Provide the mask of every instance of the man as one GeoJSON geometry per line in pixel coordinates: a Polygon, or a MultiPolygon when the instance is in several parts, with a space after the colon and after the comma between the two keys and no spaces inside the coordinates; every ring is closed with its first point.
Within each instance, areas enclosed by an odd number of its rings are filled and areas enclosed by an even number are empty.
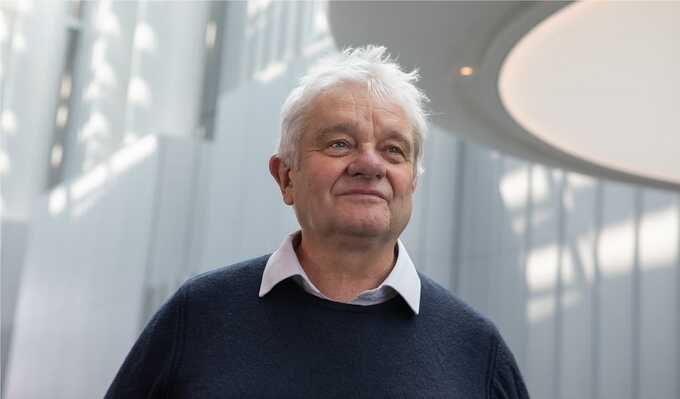
{"type": "Polygon", "coordinates": [[[422,108],[425,97],[413,84],[418,74],[404,72],[385,55],[385,48],[372,46],[346,51],[337,59],[311,72],[291,94],[283,107],[280,147],[268,165],[286,204],[293,207],[302,230],[288,236],[275,253],[203,274],[187,281],[153,318],[133,348],[109,390],[107,398],[393,398],[525,398],[529,397],[512,355],[493,325],[425,276],[419,275],[399,238],[410,218],[426,123],[422,108]]]}

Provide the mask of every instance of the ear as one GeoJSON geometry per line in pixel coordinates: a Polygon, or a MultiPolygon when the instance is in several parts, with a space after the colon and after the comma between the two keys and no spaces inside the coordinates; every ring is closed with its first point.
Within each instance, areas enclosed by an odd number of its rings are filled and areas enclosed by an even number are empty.
{"type": "Polygon", "coordinates": [[[277,155],[273,155],[269,161],[269,169],[271,174],[280,188],[284,202],[288,205],[294,205],[294,194],[292,181],[290,175],[291,170],[281,158],[277,155]]]}

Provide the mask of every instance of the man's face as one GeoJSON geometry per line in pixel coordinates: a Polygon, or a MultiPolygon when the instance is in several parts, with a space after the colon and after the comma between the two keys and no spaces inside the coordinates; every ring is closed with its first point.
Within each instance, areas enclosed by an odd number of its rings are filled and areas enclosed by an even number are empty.
{"type": "Polygon", "coordinates": [[[399,236],[410,219],[415,181],[414,170],[415,154],[412,128],[403,110],[393,102],[374,99],[369,96],[366,85],[346,84],[331,89],[320,95],[311,106],[311,111],[298,146],[298,165],[289,171],[289,184],[282,188],[285,202],[294,206],[299,221],[305,234],[312,234],[319,238],[339,235],[392,240],[399,236]]]}

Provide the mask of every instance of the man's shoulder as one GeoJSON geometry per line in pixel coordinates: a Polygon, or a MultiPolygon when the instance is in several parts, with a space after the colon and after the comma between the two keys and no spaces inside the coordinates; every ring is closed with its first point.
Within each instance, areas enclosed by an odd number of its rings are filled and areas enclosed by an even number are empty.
{"type": "Polygon", "coordinates": [[[223,294],[226,292],[234,293],[242,290],[249,290],[253,287],[259,287],[264,268],[271,254],[267,254],[259,257],[250,259],[204,272],[194,276],[187,280],[183,285],[183,289],[190,291],[192,295],[198,295],[204,297],[211,294],[223,294]]]}
{"type": "Polygon", "coordinates": [[[484,332],[484,335],[495,334],[497,330],[494,324],[485,316],[451,292],[430,278],[419,272],[422,287],[421,294],[421,314],[426,314],[428,313],[444,324],[453,327],[460,332],[466,330],[473,332],[484,332]]]}

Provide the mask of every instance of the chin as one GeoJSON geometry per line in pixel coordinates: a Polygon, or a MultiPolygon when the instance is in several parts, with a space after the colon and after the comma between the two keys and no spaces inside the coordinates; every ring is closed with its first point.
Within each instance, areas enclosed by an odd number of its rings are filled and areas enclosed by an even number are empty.
{"type": "Polygon", "coordinates": [[[348,235],[368,238],[389,236],[390,232],[389,223],[386,221],[377,221],[373,220],[367,221],[366,220],[356,221],[345,220],[338,230],[348,235]]]}
{"type": "Polygon", "coordinates": [[[349,209],[346,208],[336,214],[330,223],[334,226],[333,230],[343,235],[370,238],[383,237],[388,237],[392,235],[392,219],[388,210],[381,207],[376,207],[372,209],[368,209],[364,208],[360,209],[354,207],[349,209]]]}
{"type": "Polygon", "coordinates": [[[359,228],[353,229],[345,229],[346,234],[351,236],[358,237],[362,237],[368,239],[373,238],[384,237],[388,235],[387,231],[379,229],[359,228]]]}

